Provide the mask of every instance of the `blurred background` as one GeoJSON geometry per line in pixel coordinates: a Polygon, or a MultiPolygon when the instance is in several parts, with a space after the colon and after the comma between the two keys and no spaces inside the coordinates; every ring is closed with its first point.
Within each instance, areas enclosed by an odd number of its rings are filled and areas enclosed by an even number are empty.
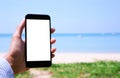
{"type": "MultiPolygon", "coordinates": [[[[17,26],[24,17],[25,15],[29,13],[42,14],[47,14],[51,16],[51,20],[52,28],[53,26],[56,30],[55,34],[51,36],[54,37],[57,39],[57,43],[52,46],[57,47],[57,52],[65,52],[70,53],[68,52],[91,53],[99,53],[103,52],[110,53],[120,53],[120,0],[54,0],[50,1],[40,0],[35,1],[33,0],[9,0],[2,0],[0,3],[1,7],[0,8],[1,11],[0,16],[0,52],[8,52],[11,39],[12,35],[14,32],[17,26]]],[[[22,37],[24,38],[24,31],[22,37]]]]}

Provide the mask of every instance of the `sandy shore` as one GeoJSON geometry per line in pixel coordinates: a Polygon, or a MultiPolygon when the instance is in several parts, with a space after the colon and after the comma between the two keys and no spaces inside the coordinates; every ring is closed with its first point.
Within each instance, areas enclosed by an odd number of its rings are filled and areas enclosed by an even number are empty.
{"type": "Polygon", "coordinates": [[[88,62],[103,61],[119,61],[120,63],[120,53],[58,53],[54,54],[56,55],[54,59],[53,57],[53,63],[71,63],[84,62],[88,62]]]}
{"type": "Polygon", "coordinates": [[[0,52],[0,57],[4,57],[6,53],[7,52],[0,52]]]}
{"type": "MultiPolygon", "coordinates": [[[[54,58],[53,58],[52,62],[56,64],[59,63],[70,63],[85,62],[89,62],[102,61],[100,60],[105,61],[116,61],[120,62],[120,53],[68,53],[64,52],[66,53],[56,53],[54,58]]],[[[0,53],[0,57],[3,57],[5,54],[6,53],[0,53]]]]}

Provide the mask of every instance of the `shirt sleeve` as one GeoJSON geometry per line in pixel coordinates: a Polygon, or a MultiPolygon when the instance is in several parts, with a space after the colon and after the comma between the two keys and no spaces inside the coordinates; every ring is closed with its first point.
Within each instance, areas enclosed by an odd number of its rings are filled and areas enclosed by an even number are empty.
{"type": "Polygon", "coordinates": [[[6,59],[2,58],[0,58],[0,78],[14,78],[14,74],[12,69],[10,65],[6,59]]]}

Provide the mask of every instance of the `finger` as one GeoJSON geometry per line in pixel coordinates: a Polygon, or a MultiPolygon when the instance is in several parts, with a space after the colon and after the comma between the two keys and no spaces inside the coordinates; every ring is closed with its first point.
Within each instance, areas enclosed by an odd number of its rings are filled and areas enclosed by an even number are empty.
{"type": "Polygon", "coordinates": [[[54,56],[56,55],[52,54],[52,58],[56,57],[54,56]]]}
{"type": "Polygon", "coordinates": [[[54,38],[51,39],[51,44],[54,44],[56,41],[56,39],[54,38]]]}
{"type": "Polygon", "coordinates": [[[54,33],[55,32],[55,28],[51,28],[51,33],[54,33]]]}
{"type": "Polygon", "coordinates": [[[55,53],[56,49],[57,48],[52,48],[51,51],[53,53],[55,53]]]}
{"type": "Polygon", "coordinates": [[[23,40],[24,43],[26,43],[26,40],[23,40]]]}
{"type": "Polygon", "coordinates": [[[18,26],[13,36],[21,37],[23,29],[24,29],[25,25],[25,19],[22,20],[22,21],[18,26]]]}

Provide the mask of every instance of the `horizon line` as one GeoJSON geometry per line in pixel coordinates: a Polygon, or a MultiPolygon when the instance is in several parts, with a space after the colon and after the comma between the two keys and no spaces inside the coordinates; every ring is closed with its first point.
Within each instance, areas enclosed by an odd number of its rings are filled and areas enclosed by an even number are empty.
{"type": "MultiPolygon", "coordinates": [[[[53,34],[51,35],[53,36],[120,36],[120,33],[55,33],[53,34]]],[[[12,33],[6,33],[8,34],[4,33],[6,34],[0,34],[0,36],[9,37],[7,36],[12,36],[14,34],[12,33]]],[[[24,36],[26,34],[24,33],[21,35],[24,36]]]]}
{"type": "MultiPolygon", "coordinates": [[[[56,34],[120,34],[120,32],[83,32],[85,33],[82,32],[80,33],[53,33],[56,34]]],[[[14,33],[0,33],[0,35],[9,35],[14,33]]],[[[21,33],[24,34],[26,33],[21,33]]]]}

